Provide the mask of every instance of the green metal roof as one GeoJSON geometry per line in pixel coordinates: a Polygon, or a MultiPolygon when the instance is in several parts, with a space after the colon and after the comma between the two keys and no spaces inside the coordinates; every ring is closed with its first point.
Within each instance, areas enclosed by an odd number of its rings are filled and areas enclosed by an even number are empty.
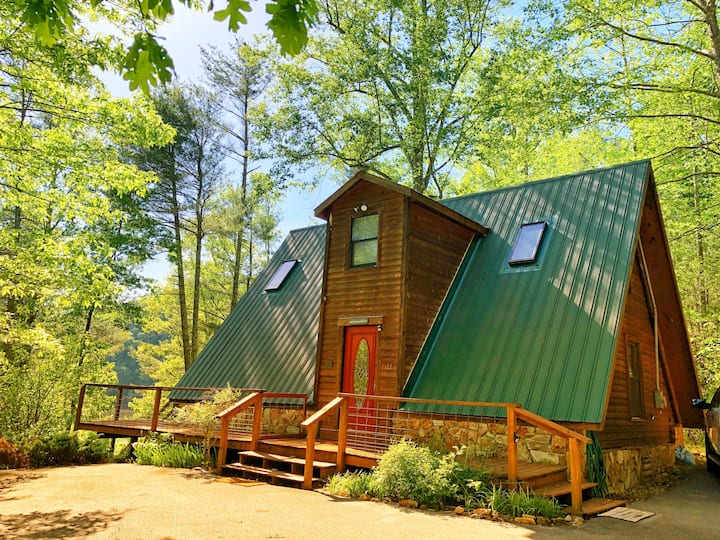
{"type": "MultiPolygon", "coordinates": [[[[325,224],[290,232],[267,266],[258,276],[179,382],[179,387],[224,387],[263,388],[274,392],[305,393],[312,399],[317,349],[317,338],[324,259],[325,224]],[[283,262],[291,259],[298,259],[299,263],[294,266],[278,290],[267,292],[264,289],[283,262]]],[[[180,400],[198,398],[190,392],[174,392],[171,398],[180,400]]]]}
{"type": "MultiPolygon", "coordinates": [[[[476,239],[468,252],[422,350],[405,389],[405,396],[451,400],[514,402],[545,417],[558,421],[601,422],[628,280],[631,272],[637,230],[651,165],[643,161],[442,201],[445,205],[491,228],[486,238],[476,239]],[[511,267],[506,262],[521,224],[545,219],[549,225],[535,265],[511,267]]],[[[473,414],[493,414],[498,411],[477,411],[473,414]]]]}

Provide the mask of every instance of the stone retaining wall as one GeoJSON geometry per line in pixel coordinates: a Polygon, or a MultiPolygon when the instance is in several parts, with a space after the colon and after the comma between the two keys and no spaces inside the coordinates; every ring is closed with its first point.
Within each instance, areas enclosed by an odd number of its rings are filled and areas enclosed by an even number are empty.
{"type": "MultiPolygon", "coordinates": [[[[450,451],[455,447],[460,448],[464,446],[466,455],[472,458],[484,458],[507,457],[507,435],[506,424],[497,422],[444,419],[419,415],[410,416],[405,413],[397,413],[393,421],[394,428],[403,436],[442,452],[450,451]]],[[[540,428],[531,426],[518,426],[516,432],[519,436],[518,445],[519,461],[566,465],[566,439],[549,434],[540,428]]]]}
{"type": "Polygon", "coordinates": [[[644,484],[665,469],[673,466],[675,459],[674,454],[677,443],[649,446],[604,450],[603,454],[607,475],[608,490],[610,494],[621,494],[629,489],[644,484]]]}

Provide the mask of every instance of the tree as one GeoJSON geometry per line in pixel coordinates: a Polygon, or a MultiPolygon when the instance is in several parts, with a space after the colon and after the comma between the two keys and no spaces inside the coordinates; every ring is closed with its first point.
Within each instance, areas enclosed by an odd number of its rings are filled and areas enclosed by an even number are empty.
{"type": "Polygon", "coordinates": [[[234,217],[234,262],[232,266],[232,286],[230,308],[236,304],[240,296],[240,286],[246,230],[250,223],[253,211],[247,196],[251,187],[249,181],[252,170],[260,155],[255,139],[256,126],[254,120],[257,116],[258,105],[271,79],[269,52],[258,40],[251,46],[238,38],[231,53],[223,53],[217,49],[202,49],[203,65],[215,93],[221,97],[221,103],[227,117],[219,120],[219,124],[239,147],[233,149],[230,155],[240,164],[240,186],[228,192],[228,200],[232,202],[232,211],[229,215],[234,217]]]}
{"type": "Polygon", "coordinates": [[[201,276],[203,245],[207,232],[206,219],[212,200],[224,179],[223,161],[224,155],[223,133],[212,119],[218,115],[217,105],[209,94],[199,87],[176,87],[168,87],[153,97],[157,109],[164,121],[175,129],[176,133],[173,143],[157,149],[136,149],[134,159],[141,168],[156,173],[158,181],[150,188],[149,209],[166,229],[165,241],[171,262],[175,265],[184,364],[187,370],[199,351],[201,276]],[[187,248],[192,254],[192,305],[188,313],[188,290],[184,252],[187,248]],[[192,239],[190,247],[185,239],[192,239]]]}
{"type": "Polygon", "coordinates": [[[91,74],[88,56],[106,54],[107,49],[87,50],[81,36],[68,35],[63,50],[38,48],[33,40],[15,31],[19,21],[4,17],[0,21],[0,253],[0,323],[3,329],[0,341],[0,434],[21,442],[45,432],[69,427],[81,380],[111,381],[114,376],[104,356],[123,338],[118,329],[130,316],[122,302],[128,287],[137,282],[137,270],[148,252],[148,236],[134,234],[145,228],[136,206],[150,177],[122,161],[117,142],[124,139],[142,145],[166,141],[170,134],[145,99],[112,100],[91,74]]]}
{"type": "MultiPolygon", "coordinates": [[[[175,5],[172,0],[154,0],[139,2],[124,0],[110,4],[101,0],[49,0],[41,2],[33,0],[8,0],[4,6],[3,19],[17,19],[26,33],[33,34],[37,43],[46,46],[64,46],[65,37],[71,34],[87,20],[103,17],[113,23],[121,21],[126,29],[129,23],[135,32],[131,46],[118,48],[116,67],[129,82],[131,90],[141,88],[147,95],[150,86],[170,82],[173,68],[173,61],[165,48],[159,43],[155,32],[159,24],[165,21],[174,14],[175,5]]],[[[297,54],[307,42],[308,27],[314,22],[317,12],[316,0],[267,0],[266,11],[271,15],[268,24],[283,54],[297,54]]],[[[213,0],[176,0],[181,4],[199,10],[213,12],[215,20],[226,21],[230,31],[237,32],[242,24],[248,23],[245,14],[251,11],[250,0],[228,0],[223,8],[216,9],[213,0]]],[[[107,37],[87,41],[89,48],[101,43],[107,46],[107,37]]],[[[94,62],[103,67],[107,66],[106,59],[94,62]]]]}
{"type": "Polygon", "coordinates": [[[720,365],[720,351],[716,338],[720,324],[720,285],[716,277],[718,239],[715,231],[720,223],[720,183],[720,33],[716,3],[712,0],[688,0],[673,2],[642,2],[594,0],[568,0],[561,6],[539,3],[538,28],[545,30],[545,39],[559,44],[564,50],[581,51],[574,64],[565,63],[563,55],[557,55],[558,64],[571,73],[594,106],[588,121],[615,126],[637,155],[653,157],[659,194],[664,207],[670,242],[693,341],[699,361],[699,373],[708,391],[720,365]]]}
{"type": "Polygon", "coordinates": [[[508,4],[505,0],[473,2],[450,0],[394,2],[355,2],[348,0],[331,0],[322,3],[322,25],[312,38],[304,54],[281,66],[275,91],[278,107],[268,119],[266,137],[275,143],[275,153],[282,156],[282,166],[300,169],[326,164],[337,170],[360,168],[406,183],[422,193],[431,187],[440,196],[448,183],[452,168],[472,149],[483,124],[494,112],[484,105],[495,89],[492,80],[486,77],[489,48],[501,26],[497,17],[508,4]]]}

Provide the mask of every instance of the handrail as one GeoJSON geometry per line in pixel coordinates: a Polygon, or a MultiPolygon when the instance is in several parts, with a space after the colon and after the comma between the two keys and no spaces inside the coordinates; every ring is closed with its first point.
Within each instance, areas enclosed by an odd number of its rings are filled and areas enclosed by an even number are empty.
{"type": "Polygon", "coordinates": [[[251,437],[251,450],[256,451],[259,443],[262,421],[262,405],[263,399],[303,399],[303,416],[305,416],[307,409],[307,394],[272,392],[266,392],[263,390],[256,390],[216,415],[216,418],[221,419],[221,429],[217,462],[216,468],[219,473],[225,463],[228,445],[229,431],[229,427],[231,420],[241,412],[254,405],[253,418],[253,427],[251,437]]]}
{"type": "Polygon", "coordinates": [[[235,416],[243,410],[250,406],[256,399],[258,394],[262,392],[256,391],[239,400],[234,404],[230,406],[216,415],[216,419],[222,419],[227,416],[231,418],[235,416]]]}
{"type": "Polygon", "coordinates": [[[259,436],[262,414],[261,407],[263,392],[256,391],[243,398],[217,415],[215,417],[221,420],[221,428],[216,468],[217,473],[221,472],[226,460],[227,453],[230,421],[238,414],[252,405],[254,405],[253,420],[253,429],[251,439],[251,449],[256,451],[259,436]]]}
{"type": "Polygon", "coordinates": [[[339,473],[344,469],[347,434],[348,399],[369,399],[382,402],[418,403],[468,407],[504,408],[506,410],[508,459],[507,474],[509,482],[518,482],[518,469],[516,431],[517,420],[521,419],[552,434],[565,438],[568,442],[569,462],[569,472],[571,487],[571,510],[577,514],[582,513],[582,468],[581,443],[589,443],[590,439],[583,435],[525,409],[519,403],[485,402],[471,402],[430,399],[340,393],[334,399],[300,425],[308,429],[308,441],[306,449],[306,466],[303,488],[312,489],[312,459],[314,455],[314,447],[320,421],[336,409],[340,408],[337,463],[339,473]]]}
{"type": "MultiPolygon", "coordinates": [[[[300,424],[302,427],[306,428],[307,432],[306,450],[304,472],[303,489],[312,489],[312,483],[314,463],[315,444],[319,427],[319,422],[339,407],[345,410],[344,416],[347,418],[347,407],[342,405],[346,403],[346,398],[342,396],[338,396],[332,400],[300,424]]],[[[338,472],[343,472],[344,468],[346,431],[347,421],[345,421],[345,429],[341,429],[338,434],[337,467],[338,472]],[[341,446],[341,435],[343,440],[342,449],[341,446]]]]}
{"type": "Polygon", "coordinates": [[[524,409],[520,408],[515,413],[530,423],[542,428],[556,435],[568,438],[574,438],[581,442],[588,444],[592,441],[589,438],[579,433],[569,429],[543,417],[524,409]]]}
{"type": "MultiPolygon", "coordinates": [[[[226,387],[183,387],[161,386],[135,385],[129,384],[130,385],[97,383],[84,383],[83,386],[90,387],[102,387],[119,389],[142,390],[156,390],[158,389],[164,391],[217,391],[224,390],[226,387]]],[[[247,391],[251,392],[258,391],[264,391],[263,389],[247,388],[231,388],[232,390],[239,391],[247,391]]]]}

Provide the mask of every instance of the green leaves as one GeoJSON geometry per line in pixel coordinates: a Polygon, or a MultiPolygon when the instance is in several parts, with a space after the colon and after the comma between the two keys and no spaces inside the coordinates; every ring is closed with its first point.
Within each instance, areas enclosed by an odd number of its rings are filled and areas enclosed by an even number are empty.
{"type": "MultiPolygon", "coordinates": [[[[85,22],[81,15],[94,20],[96,15],[106,16],[127,29],[133,20],[140,25],[141,31],[135,34],[134,39],[117,66],[131,90],[140,89],[148,95],[150,87],[169,82],[173,74],[173,62],[167,51],[150,32],[174,13],[176,3],[181,3],[193,9],[213,11],[214,19],[218,21],[226,21],[229,31],[237,32],[242,24],[247,24],[247,15],[252,9],[250,0],[229,0],[223,9],[214,10],[213,0],[139,0],[121,4],[128,10],[119,15],[113,14],[113,10],[103,4],[103,0],[12,0],[0,8],[0,17],[19,20],[39,44],[48,47],[61,44],[85,22]]],[[[272,0],[265,6],[271,18],[268,24],[283,54],[296,55],[308,42],[308,29],[316,20],[318,12],[317,0],[272,0]]],[[[104,68],[105,59],[88,58],[89,62],[104,68]]]]}
{"type": "Polygon", "coordinates": [[[76,16],[71,10],[70,5],[66,0],[27,0],[25,8],[20,17],[21,21],[33,30],[38,40],[44,45],[48,46],[53,44],[61,38],[66,33],[72,30],[76,16]]]}
{"type": "Polygon", "coordinates": [[[228,27],[231,31],[236,32],[239,30],[239,24],[247,24],[247,19],[242,12],[250,12],[251,8],[249,2],[246,0],[229,0],[226,8],[222,10],[218,10],[214,12],[214,19],[217,21],[223,21],[228,18],[228,27]]]}
{"type": "Polygon", "coordinates": [[[297,55],[308,42],[308,28],[317,20],[318,8],[315,0],[271,0],[266,5],[266,12],[272,16],[267,25],[280,45],[282,54],[297,55]]]}
{"type": "Polygon", "coordinates": [[[135,35],[134,41],[122,62],[121,68],[124,72],[123,79],[129,81],[131,91],[140,88],[145,94],[149,94],[149,85],[157,86],[158,82],[163,83],[169,83],[172,79],[174,64],[166,49],[158,43],[154,36],[147,32],[143,32],[135,35]]]}

